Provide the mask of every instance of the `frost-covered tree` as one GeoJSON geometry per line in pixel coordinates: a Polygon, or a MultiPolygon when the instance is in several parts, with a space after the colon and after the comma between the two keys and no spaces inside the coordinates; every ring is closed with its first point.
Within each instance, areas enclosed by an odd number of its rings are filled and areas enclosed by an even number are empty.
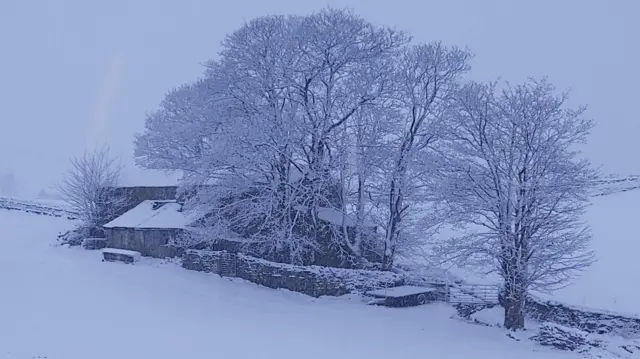
{"type": "MultiPolygon", "coordinates": [[[[339,174],[342,198],[340,211],[343,217],[340,222],[340,235],[356,256],[361,256],[364,250],[375,250],[378,255],[383,255],[383,247],[375,243],[363,243],[370,234],[371,224],[380,225],[384,220],[377,209],[383,200],[379,188],[384,179],[382,175],[382,167],[386,159],[387,137],[392,131],[391,111],[385,111],[378,100],[375,104],[370,104],[359,109],[349,122],[345,122],[336,138],[337,148],[336,165],[339,169],[339,174]],[[353,223],[353,233],[349,233],[348,223],[353,223]]],[[[374,240],[380,240],[375,236],[374,240]]]]}
{"type": "Polygon", "coordinates": [[[318,194],[322,194],[327,183],[333,183],[333,178],[340,177],[340,200],[335,209],[342,212],[341,231],[335,238],[341,245],[346,244],[352,255],[361,256],[365,246],[363,232],[369,232],[371,221],[367,221],[371,208],[371,199],[366,197],[369,177],[380,167],[376,159],[380,150],[379,146],[390,130],[388,119],[380,113],[381,105],[394,95],[395,81],[393,70],[396,60],[409,40],[404,33],[385,28],[375,27],[349,11],[328,10],[310,16],[302,24],[302,33],[307,34],[298,40],[296,51],[304,54],[305,63],[312,64],[293,78],[296,98],[301,107],[301,127],[304,137],[302,151],[313,196],[309,207],[312,215],[316,207],[331,207],[337,205],[324,201],[318,201],[318,194]],[[345,223],[352,223],[354,231],[350,236],[345,223]]]}
{"type": "Polygon", "coordinates": [[[219,152],[225,145],[219,141],[225,136],[217,137],[224,125],[222,113],[227,108],[222,102],[223,98],[217,94],[214,87],[215,83],[207,79],[201,79],[192,84],[187,84],[174,88],[168,92],[160,105],[160,109],[147,115],[144,134],[137,136],[134,142],[135,146],[135,156],[138,165],[147,168],[163,170],[168,169],[179,169],[189,173],[195,173],[202,169],[202,162],[210,162],[213,167],[214,158],[206,158],[209,154],[219,152]]]}
{"type": "Polygon", "coordinates": [[[228,36],[223,43],[219,60],[207,63],[206,79],[213,83],[227,103],[222,116],[230,119],[218,141],[225,144],[224,148],[214,152],[215,161],[201,164],[200,176],[190,178],[196,186],[204,181],[212,184],[202,191],[192,204],[214,214],[207,225],[210,237],[240,235],[254,245],[259,244],[262,251],[274,254],[287,253],[287,262],[304,263],[315,246],[311,225],[301,213],[312,197],[309,187],[304,180],[303,155],[300,149],[305,137],[298,125],[300,111],[291,77],[303,54],[294,51],[295,39],[301,19],[297,17],[270,16],[255,19],[228,36]]]}
{"type": "Polygon", "coordinates": [[[428,237],[431,230],[439,221],[432,208],[425,208],[434,198],[429,194],[433,187],[430,183],[438,169],[435,158],[439,156],[436,147],[438,142],[446,133],[444,122],[446,110],[450,107],[461,78],[470,68],[469,63],[472,56],[469,51],[454,47],[450,48],[438,42],[416,45],[405,48],[396,64],[393,76],[395,88],[391,100],[386,105],[395,111],[392,115],[393,131],[385,136],[388,140],[383,151],[387,161],[382,168],[383,178],[381,192],[385,208],[385,223],[384,262],[386,266],[392,266],[397,249],[405,250],[414,246],[417,236],[428,237]]]}
{"type": "Polygon", "coordinates": [[[585,142],[594,122],[584,117],[584,108],[572,109],[566,107],[566,94],[556,94],[554,86],[545,80],[531,82],[498,90],[497,84],[488,85],[473,83],[464,86],[456,97],[456,105],[449,113],[452,128],[447,143],[450,152],[445,172],[439,177],[444,185],[443,198],[453,209],[454,219],[466,225],[467,234],[442,244],[440,254],[464,266],[473,266],[495,272],[502,277],[504,284],[502,303],[505,309],[505,327],[514,330],[524,327],[524,306],[528,290],[549,291],[564,285],[593,261],[593,254],[588,248],[591,233],[581,218],[588,203],[588,194],[596,174],[589,161],[581,157],[579,146],[585,142]]]}
{"type": "MultiPolygon", "coordinates": [[[[296,259],[313,249],[324,226],[318,219],[318,210],[325,207],[343,207],[339,200],[343,197],[336,165],[339,132],[358,110],[384,96],[393,88],[389,71],[379,71],[390,63],[408,40],[406,34],[374,26],[348,11],[327,9],[305,17],[269,16],[252,20],[228,36],[223,42],[218,60],[209,62],[202,83],[211,91],[205,96],[191,96],[190,87],[180,88],[169,94],[161,109],[148,117],[145,132],[136,139],[136,154],[141,165],[186,170],[188,184],[202,188],[193,205],[208,207],[207,211],[213,213],[211,227],[232,229],[245,228],[244,235],[278,249],[286,247],[296,259]],[[193,136],[182,141],[181,136],[189,133],[193,136]],[[183,113],[193,114],[185,119],[183,113]]],[[[345,240],[341,235],[331,239],[339,242],[345,240]]],[[[344,246],[345,242],[328,245],[344,246]]]]}
{"type": "Polygon", "coordinates": [[[102,232],[101,226],[114,218],[125,203],[124,197],[114,195],[112,189],[118,185],[121,173],[121,166],[118,158],[111,155],[107,146],[91,151],[85,151],[83,155],[71,159],[69,169],[60,183],[56,186],[62,199],[69,205],[72,210],[80,215],[82,222],[81,226],[86,235],[99,236],[102,232]]]}

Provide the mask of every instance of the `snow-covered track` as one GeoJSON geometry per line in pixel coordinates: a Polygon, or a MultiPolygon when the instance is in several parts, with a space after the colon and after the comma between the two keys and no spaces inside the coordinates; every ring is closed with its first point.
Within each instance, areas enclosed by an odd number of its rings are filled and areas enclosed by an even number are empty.
{"type": "Polygon", "coordinates": [[[0,209],[19,211],[40,215],[43,215],[57,217],[64,217],[70,219],[78,219],[78,214],[61,206],[33,201],[20,199],[9,197],[4,197],[0,196],[0,209]]]}

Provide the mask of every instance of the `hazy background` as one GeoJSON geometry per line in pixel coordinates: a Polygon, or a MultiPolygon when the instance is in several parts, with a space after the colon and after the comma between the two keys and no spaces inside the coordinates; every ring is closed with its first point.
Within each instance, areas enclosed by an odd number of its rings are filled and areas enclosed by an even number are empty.
{"type": "Polygon", "coordinates": [[[639,149],[640,119],[636,108],[639,101],[640,5],[639,0],[450,0],[444,1],[412,0],[317,0],[237,0],[231,1],[191,0],[0,0],[0,175],[14,172],[22,196],[30,196],[59,179],[70,157],[81,153],[86,147],[108,143],[129,165],[124,176],[127,183],[164,182],[163,176],[136,170],[132,165],[132,135],[142,129],[145,113],[155,108],[170,87],[194,80],[202,71],[200,63],[215,56],[222,38],[247,20],[260,15],[280,13],[307,13],[327,6],[352,8],[372,22],[396,27],[408,31],[419,41],[441,40],[448,44],[467,45],[475,52],[472,77],[486,81],[500,76],[511,81],[523,81],[526,77],[547,75],[560,89],[572,89],[571,104],[589,104],[589,115],[599,121],[588,148],[588,156],[607,171],[625,174],[640,173],[639,149]]]}

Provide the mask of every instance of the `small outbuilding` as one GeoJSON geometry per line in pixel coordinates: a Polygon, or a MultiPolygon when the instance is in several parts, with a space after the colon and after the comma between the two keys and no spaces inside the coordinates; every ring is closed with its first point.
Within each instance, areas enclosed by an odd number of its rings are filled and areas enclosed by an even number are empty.
{"type": "Polygon", "coordinates": [[[174,200],[145,200],[104,226],[108,247],[113,248],[137,251],[143,255],[157,258],[172,257],[180,254],[177,249],[169,246],[170,241],[182,235],[186,231],[188,226],[201,217],[194,212],[183,210],[183,205],[174,200]]]}

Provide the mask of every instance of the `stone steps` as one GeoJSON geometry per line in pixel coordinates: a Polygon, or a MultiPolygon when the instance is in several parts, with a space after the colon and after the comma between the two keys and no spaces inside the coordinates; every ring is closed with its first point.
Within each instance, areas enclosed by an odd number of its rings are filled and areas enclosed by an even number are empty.
{"type": "Polygon", "coordinates": [[[122,262],[132,264],[139,261],[141,257],[141,252],[120,249],[110,248],[105,248],[102,250],[103,256],[103,261],[114,262],[122,262]]]}

